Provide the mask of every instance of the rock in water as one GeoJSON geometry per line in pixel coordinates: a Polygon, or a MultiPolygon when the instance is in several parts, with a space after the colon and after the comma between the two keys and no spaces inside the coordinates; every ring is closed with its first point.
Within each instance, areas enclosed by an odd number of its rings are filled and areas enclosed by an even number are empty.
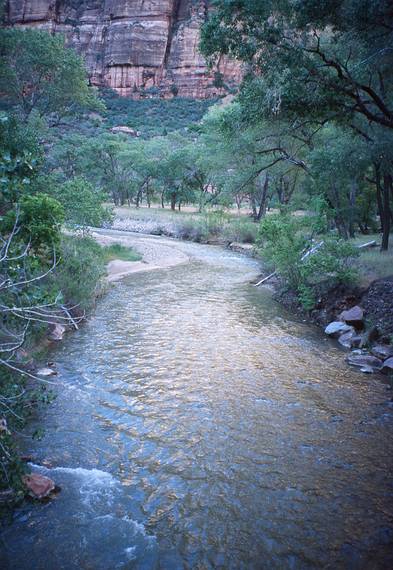
{"type": "Polygon", "coordinates": [[[66,331],[66,327],[64,325],[58,324],[54,324],[56,325],[53,325],[49,335],[48,336],[49,339],[55,341],[61,341],[66,331]]]}
{"type": "Polygon", "coordinates": [[[383,364],[381,360],[371,355],[365,354],[356,354],[352,353],[347,356],[347,360],[349,364],[362,368],[370,368],[374,371],[380,371],[383,364]]]}
{"type": "Polygon", "coordinates": [[[353,328],[347,324],[343,322],[339,321],[332,321],[325,329],[325,333],[330,336],[336,337],[340,336],[345,333],[351,331],[353,331],[353,328]]]}
{"type": "Polygon", "coordinates": [[[383,362],[382,371],[383,373],[388,374],[393,373],[393,357],[391,357],[389,358],[383,362]]]}
{"type": "Polygon", "coordinates": [[[35,473],[27,475],[23,476],[23,482],[27,489],[30,496],[37,499],[42,499],[48,496],[55,488],[55,483],[49,478],[45,476],[35,473]]]}
{"type": "Polygon", "coordinates": [[[51,368],[44,367],[40,369],[35,373],[39,376],[45,377],[50,376],[57,375],[57,371],[51,368]]]}
{"type": "Polygon", "coordinates": [[[349,309],[344,311],[340,314],[339,318],[348,324],[359,328],[363,327],[363,323],[364,313],[363,309],[357,305],[349,309]]]}

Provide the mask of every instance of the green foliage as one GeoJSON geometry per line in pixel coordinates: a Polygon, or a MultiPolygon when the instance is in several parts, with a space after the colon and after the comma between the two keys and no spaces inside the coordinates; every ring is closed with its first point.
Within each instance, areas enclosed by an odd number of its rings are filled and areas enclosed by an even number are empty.
{"type": "Polygon", "coordinates": [[[1,225],[2,231],[11,232],[16,222],[20,227],[17,236],[18,241],[29,242],[32,248],[36,250],[43,248],[53,248],[59,243],[61,225],[64,220],[64,210],[61,204],[56,200],[48,195],[39,193],[34,195],[26,195],[21,198],[16,209],[9,212],[5,216],[1,225]]]}
{"type": "Polygon", "coordinates": [[[117,259],[125,261],[129,261],[133,262],[142,260],[142,256],[131,248],[123,245],[119,243],[115,243],[110,245],[103,248],[103,253],[105,261],[108,262],[117,259]]]}
{"type": "Polygon", "coordinates": [[[231,242],[248,243],[255,243],[257,237],[258,229],[258,225],[254,222],[250,220],[242,218],[239,218],[226,225],[224,231],[224,235],[227,240],[231,242]]]}
{"type": "Polygon", "coordinates": [[[192,124],[200,121],[210,106],[214,104],[216,100],[196,100],[177,97],[167,100],[156,98],[150,98],[139,100],[133,100],[122,97],[108,89],[102,90],[102,96],[106,106],[106,120],[109,127],[121,125],[128,126],[140,132],[144,138],[161,135],[164,129],[167,133],[188,128],[192,124]]]}
{"type": "Polygon", "coordinates": [[[43,31],[30,29],[11,28],[0,30],[1,49],[0,80],[0,91],[2,98],[17,108],[25,121],[34,112],[47,118],[54,116],[61,117],[82,108],[99,109],[103,110],[103,106],[96,97],[93,90],[89,87],[83,62],[74,50],[65,47],[63,37],[57,34],[53,35],[43,31]]]}
{"type": "Polygon", "coordinates": [[[110,209],[102,204],[104,200],[105,196],[101,191],[95,189],[93,185],[83,178],[74,178],[56,187],[54,191],[54,195],[59,202],[63,205],[65,213],[65,220],[67,224],[83,228],[90,226],[100,227],[106,222],[110,221],[112,217],[110,209]]]}
{"type": "Polygon", "coordinates": [[[350,283],[356,278],[356,272],[353,266],[353,260],[360,252],[349,242],[328,234],[317,236],[317,239],[311,239],[315,228],[314,221],[307,218],[300,218],[287,214],[269,216],[262,221],[259,232],[258,243],[264,257],[270,261],[287,286],[295,290],[304,308],[311,309],[315,303],[315,295],[324,288],[332,286],[337,283],[350,283]]]}
{"type": "Polygon", "coordinates": [[[61,292],[63,297],[73,306],[77,306],[79,311],[88,310],[93,305],[96,298],[101,292],[101,285],[100,281],[105,273],[105,261],[102,249],[93,239],[88,236],[79,237],[71,236],[62,236],[60,251],[60,262],[55,272],[52,277],[52,282],[55,288],[61,292]]]}
{"type": "Polygon", "coordinates": [[[8,210],[18,199],[22,195],[30,191],[32,183],[36,175],[37,167],[42,164],[43,156],[38,144],[32,125],[28,124],[22,129],[20,124],[15,116],[9,115],[0,115],[0,213],[8,210]]]}

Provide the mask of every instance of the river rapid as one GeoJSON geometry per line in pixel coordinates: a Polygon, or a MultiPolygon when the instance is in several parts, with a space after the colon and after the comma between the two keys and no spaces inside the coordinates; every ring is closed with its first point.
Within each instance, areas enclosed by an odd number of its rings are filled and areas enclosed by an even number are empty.
{"type": "Polygon", "coordinates": [[[216,247],[173,241],[171,247],[187,255],[190,262],[160,270],[132,275],[113,285],[87,324],[64,340],[50,353],[59,370],[55,388],[59,397],[34,420],[29,429],[45,426],[43,440],[26,440],[25,450],[36,458],[31,470],[50,476],[63,490],[47,504],[26,504],[2,532],[0,568],[13,570],[214,569],[237,570],[250,569],[393,569],[393,411],[389,387],[381,377],[364,375],[346,366],[342,351],[321,332],[289,315],[273,301],[271,291],[248,284],[259,273],[256,261],[216,247]]]}

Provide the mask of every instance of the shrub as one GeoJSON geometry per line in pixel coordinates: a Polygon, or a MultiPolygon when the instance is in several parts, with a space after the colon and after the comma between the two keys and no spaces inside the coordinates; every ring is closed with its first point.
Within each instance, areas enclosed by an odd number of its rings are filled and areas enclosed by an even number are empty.
{"type": "Polygon", "coordinates": [[[59,243],[60,235],[60,228],[61,224],[64,220],[64,211],[62,205],[55,199],[43,193],[39,193],[34,195],[26,195],[21,198],[18,205],[15,210],[11,210],[4,218],[1,229],[6,233],[11,231],[15,223],[17,216],[20,227],[17,237],[20,241],[30,242],[32,247],[36,249],[44,247],[51,247],[59,243]]]}
{"type": "Polygon", "coordinates": [[[138,261],[142,259],[141,255],[129,247],[127,247],[119,243],[115,243],[110,245],[103,248],[103,253],[105,261],[108,262],[112,260],[119,259],[125,261],[138,261]]]}
{"type": "Polygon", "coordinates": [[[181,239],[189,240],[197,242],[205,242],[208,238],[208,232],[206,226],[202,220],[194,219],[190,218],[186,218],[176,223],[176,230],[177,236],[181,239]]]}
{"type": "Polygon", "coordinates": [[[105,197],[102,191],[95,189],[92,184],[83,178],[74,178],[57,187],[54,192],[57,200],[64,206],[65,212],[65,221],[72,226],[78,226],[84,228],[88,226],[100,227],[105,222],[111,221],[112,217],[112,213],[110,209],[102,205],[105,197]]]}
{"type": "Polygon", "coordinates": [[[315,304],[315,298],[317,293],[338,283],[348,283],[354,280],[357,274],[353,266],[353,260],[360,252],[349,242],[328,234],[318,236],[318,240],[312,239],[309,234],[313,235],[312,219],[306,218],[296,218],[287,214],[271,216],[261,222],[258,242],[264,256],[273,263],[276,270],[288,286],[297,292],[299,300],[305,309],[311,309],[315,304]],[[306,255],[313,247],[314,249],[310,254],[306,255]]]}
{"type": "Polygon", "coordinates": [[[249,243],[255,243],[257,237],[258,229],[258,225],[250,220],[244,219],[238,219],[240,220],[235,220],[229,224],[227,226],[224,231],[225,238],[232,242],[249,243]]]}
{"type": "Polygon", "coordinates": [[[95,298],[101,293],[101,286],[100,282],[101,278],[105,273],[105,266],[103,250],[92,238],[87,236],[83,237],[63,236],[61,244],[61,260],[53,276],[56,286],[61,292],[65,300],[72,305],[78,305],[82,311],[88,309],[93,305],[95,298]]]}

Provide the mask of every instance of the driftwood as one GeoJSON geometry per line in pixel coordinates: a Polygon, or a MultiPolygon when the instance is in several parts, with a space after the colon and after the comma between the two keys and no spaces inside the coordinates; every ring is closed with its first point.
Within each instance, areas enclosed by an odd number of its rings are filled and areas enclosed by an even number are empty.
{"type": "MultiPolygon", "coordinates": [[[[321,241],[310,249],[309,249],[302,255],[301,260],[302,261],[303,261],[308,257],[313,254],[317,251],[323,246],[324,242],[322,241],[321,241]]],[[[277,274],[277,271],[274,271],[274,272],[267,276],[262,279],[253,286],[257,286],[256,287],[261,285],[269,280],[277,274]]]]}
{"type": "Polygon", "coordinates": [[[275,271],[269,275],[265,277],[261,280],[255,284],[253,285],[256,287],[266,282],[274,276],[275,276],[277,272],[275,271]]]}
{"type": "Polygon", "coordinates": [[[378,245],[376,241],[374,240],[367,242],[363,244],[358,245],[357,248],[359,249],[363,249],[377,247],[378,245]]]}

